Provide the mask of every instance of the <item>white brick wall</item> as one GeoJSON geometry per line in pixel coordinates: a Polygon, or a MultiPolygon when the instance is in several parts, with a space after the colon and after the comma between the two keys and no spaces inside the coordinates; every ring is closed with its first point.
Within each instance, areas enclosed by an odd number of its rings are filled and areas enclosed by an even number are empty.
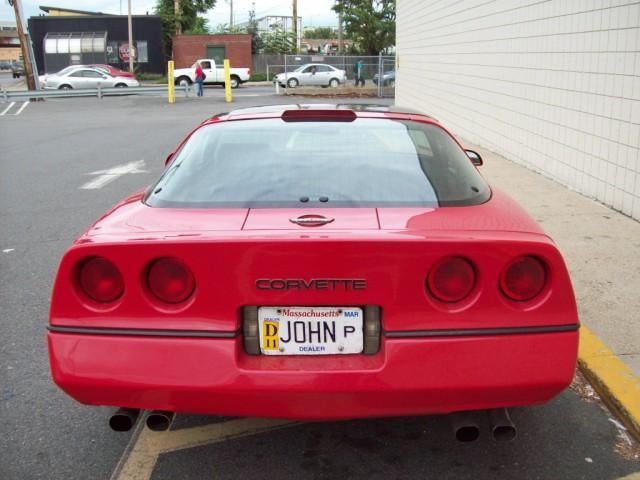
{"type": "Polygon", "coordinates": [[[397,51],[399,65],[396,86],[396,104],[419,109],[436,117],[456,134],[523,164],[640,221],[640,1],[618,0],[397,0],[397,51]]]}

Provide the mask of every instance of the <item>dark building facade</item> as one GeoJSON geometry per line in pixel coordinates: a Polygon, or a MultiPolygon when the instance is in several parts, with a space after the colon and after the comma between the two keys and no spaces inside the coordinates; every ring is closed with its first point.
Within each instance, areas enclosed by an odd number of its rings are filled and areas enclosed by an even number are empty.
{"type": "MultiPolygon", "coordinates": [[[[128,34],[127,15],[96,15],[68,16],[39,16],[29,18],[28,24],[39,74],[56,72],[67,66],[77,64],[108,64],[128,71],[128,34]]],[[[165,61],[162,44],[162,27],[160,17],[153,15],[132,16],[133,35],[136,57],[136,66],[139,72],[163,73],[165,69],[165,61]]]]}

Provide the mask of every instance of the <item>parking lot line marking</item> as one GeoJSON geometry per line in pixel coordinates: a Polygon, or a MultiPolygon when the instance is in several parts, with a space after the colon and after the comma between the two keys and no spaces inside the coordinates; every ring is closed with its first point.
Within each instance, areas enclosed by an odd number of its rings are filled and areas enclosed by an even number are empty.
{"type": "Polygon", "coordinates": [[[120,472],[116,471],[111,480],[149,480],[153,474],[153,470],[161,454],[221,442],[226,440],[259,434],[268,431],[299,425],[298,421],[252,418],[241,418],[202,426],[164,432],[153,432],[143,426],[133,446],[121,467],[120,472]]]}
{"type": "Polygon", "coordinates": [[[146,173],[144,160],[140,160],[124,164],[122,164],[109,169],[101,170],[88,173],[88,175],[99,175],[98,177],[82,185],[79,189],[99,189],[110,183],[120,177],[126,174],[146,173]]]}
{"type": "Polygon", "coordinates": [[[0,113],[0,116],[4,116],[15,104],[17,102],[11,102],[7,108],[0,113]]]}
{"type": "Polygon", "coordinates": [[[23,110],[27,107],[30,102],[28,101],[24,101],[22,105],[18,110],[17,112],[12,115],[17,116],[21,114],[23,110]]]}
{"type": "Polygon", "coordinates": [[[633,435],[640,440],[640,380],[622,360],[602,342],[586,327],[582,325],[580,331],[580,342],[578,362],[581,370],[611,409],[619,416],[633,435]]]}

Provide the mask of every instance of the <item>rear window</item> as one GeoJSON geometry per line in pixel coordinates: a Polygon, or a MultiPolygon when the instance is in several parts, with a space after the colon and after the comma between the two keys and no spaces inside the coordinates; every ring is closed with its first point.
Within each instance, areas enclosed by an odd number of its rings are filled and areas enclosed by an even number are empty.
{"type": "Polygon", "coordinates": [[[146,204],[156,207],[229,208],[320,207],[423,207],[476,205],[488,200],[490,193],[488,186],[462,150],[447,133],[438,126],[416,122],[386,119],[358,119],[352,122],[286,122],[279,118],[222,122],[202,127],[193,134],[147,196],[146,204]]]}

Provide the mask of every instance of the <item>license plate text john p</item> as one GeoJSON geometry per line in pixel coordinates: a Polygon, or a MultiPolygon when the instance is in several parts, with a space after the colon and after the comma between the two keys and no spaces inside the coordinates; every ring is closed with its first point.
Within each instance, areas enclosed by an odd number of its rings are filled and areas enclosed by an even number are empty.
{"type": "Polygon", "coordinates": [[[363,312],[361,308],[353,307],[286,307],[262,307],[258,309],[260,343],[262,353],[266,355],[316,355],[339,354],[354,354],[361,353],[363,349],[363,312]]]}

